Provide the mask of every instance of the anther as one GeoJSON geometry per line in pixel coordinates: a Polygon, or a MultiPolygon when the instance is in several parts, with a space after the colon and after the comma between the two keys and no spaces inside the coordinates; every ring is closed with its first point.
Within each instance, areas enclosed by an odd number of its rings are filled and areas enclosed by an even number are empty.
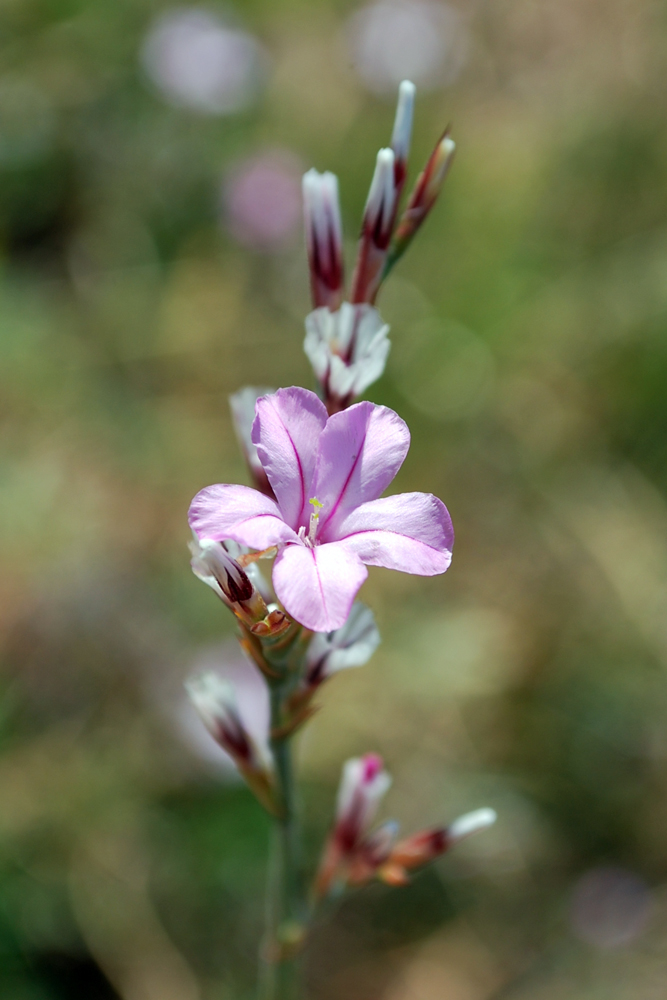
{"type": "Polygon", "coordinates": [[[308,542],[314,546],[316,537],[320,513],[320,511],[323,505],[317,498],[311,498],[309,501],[313,508],[310,518],[308,537],[308,542]]]}

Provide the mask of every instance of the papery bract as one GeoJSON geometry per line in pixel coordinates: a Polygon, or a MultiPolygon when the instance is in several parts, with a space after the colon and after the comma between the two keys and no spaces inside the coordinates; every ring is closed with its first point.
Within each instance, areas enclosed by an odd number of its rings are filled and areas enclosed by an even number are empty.
{"type": "Polygon", "coordinates": [[[404,421],[388,408],[363,401],[328,418],[326,408],[314,393],[294,386],[258,400],[252,436],[262,465],[276,496],[275,501],[248,487],[218,484],[202,490],[192,501],[189,514],[190,525],[199,538],[230,539],[258,550],[279,547],[273,570],[274,591],[289,615],[311,630],[325,633],[341,627],[347,620],[355,595],[367,576],[366,565],[382,566],[426,577],[444,572],[450,564],[454,536],[450,517],[444,504],[432,494],[413,493],[379,499],[402,465],[409,447],[409,431],[404,421]]]}

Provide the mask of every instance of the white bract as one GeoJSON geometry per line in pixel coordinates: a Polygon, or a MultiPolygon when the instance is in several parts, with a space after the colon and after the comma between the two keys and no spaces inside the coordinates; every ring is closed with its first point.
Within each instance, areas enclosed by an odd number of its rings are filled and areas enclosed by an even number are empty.
{"type": "Polygon", "coordinates": [[[360,394],[381,376],[385,367],[390,347],[388,336],[389,326],[383,322],[378,311],[368,304],[356,305],[344,302],[339,310],[332,312],[326,308],[316,309],[307,316],[304,349],[320,382],[327,385],[330,394],[342,399],[360,394]]]}

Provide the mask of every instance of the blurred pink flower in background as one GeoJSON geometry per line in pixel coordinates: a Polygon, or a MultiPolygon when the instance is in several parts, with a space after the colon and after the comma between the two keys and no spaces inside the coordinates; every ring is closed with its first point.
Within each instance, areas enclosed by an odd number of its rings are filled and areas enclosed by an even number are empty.
{"type": "Polygon", "coordinates": [[[264,54],[259,43],[252,35],[227,24],[217,15],[205,9],[191,8],[177,8],[162,14],[152,23],[143,45],[141,59],[145,72],[166,100],[174,104],[207,114],[222,115],[241,111],[253,102],[262,83],[264,54]]]}
{"type": "Polygon", "coordinates": [[[570,912],[570,920],[575,935],[583,941],[603,949],[612,949],[630,944],[642,933],[652,912],[654,903],[651,891],[644,881],[633,873],[618,867],[609,866],[595,868],[582,875],[574,889],[570,912]]]}
{"type": "Polygon", "coordinates": [[[420,87],[428,89],[451,84],[458,76],[466,61],[468,49],[467,33],[461,14],[451,5],[433,0],[377,0],[352,14],[346,28],[348,44],[356,70],[369,89],[379,94],[392,93],[403,79],[408,78],[420,87]]]}
{"type": "Polygon", "coordinates": [[[243,245],[257,249],[269,250],[282,247],[294,237],[301,224],[301,183],[302,167],[296,156],[286,151],[274,150],[256,155],[238,163],[230,170],[222,185],[222,206],[224,222],[233,236],[243,245]]]}

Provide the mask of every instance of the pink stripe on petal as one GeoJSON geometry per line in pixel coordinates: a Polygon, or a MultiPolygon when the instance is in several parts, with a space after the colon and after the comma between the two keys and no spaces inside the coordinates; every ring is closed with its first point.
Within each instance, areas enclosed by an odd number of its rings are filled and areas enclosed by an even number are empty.
{"type": "Polygon", "coordinates": [[[191,528],[200,539],[206,538],[218,541],[231,539],[255,549],[262,549],[295,539],[295,533],[282,519],[278,505],[271,499],[251,488],[239,485],[216,484],[199,492],[192,501],[188,516],[191,528]]]}
{"type": "Polygon", "coordinates": [[[319,455],[313,483],[313,493],[324,505],[321,516],[319,536],[322,541],[331,541],[340,536],[337,524],[351,508],[376,499],[393,480],[408,452],[411,437],[406,423],[391,409],[364,401],[330,417],[320,439],[319,455]]]}
{"type": "Polygon", "coordinates": [[[354,552],[364,563],[424,576],[434,575],[445,572],[451,562],[454,534],[450,516],[444,504],[432,494],[410,493],[379,499],[362,505],[347,515],[337,526],[340,541],[350,552],[354,552]]]}
{"type": "Polygon", "coordinates": [[[307,501],[312,497],[311,486],[318,450],[319,440],[327,420],[326,407],[313,392],[297,387],[291,387],[258,399],[256,406],[256,416],[252,430],[252,441],[257,448],[257,453],[278,501],[284,520],[295,530],[302,524],[308,524],[310,509],[307,501]]]}
{"type": "Polygon", "coordinates": [[[304,545],[289,545],[280,552],[276,558],[273,571],[273,583],[276,594],[287,612],[307,628],[317,632],[329,632],[341,627],[346,621],[356,594],[367,577],[367,571],[357,556],[342,545],[330,544],[310,548],[304,545]]]}

